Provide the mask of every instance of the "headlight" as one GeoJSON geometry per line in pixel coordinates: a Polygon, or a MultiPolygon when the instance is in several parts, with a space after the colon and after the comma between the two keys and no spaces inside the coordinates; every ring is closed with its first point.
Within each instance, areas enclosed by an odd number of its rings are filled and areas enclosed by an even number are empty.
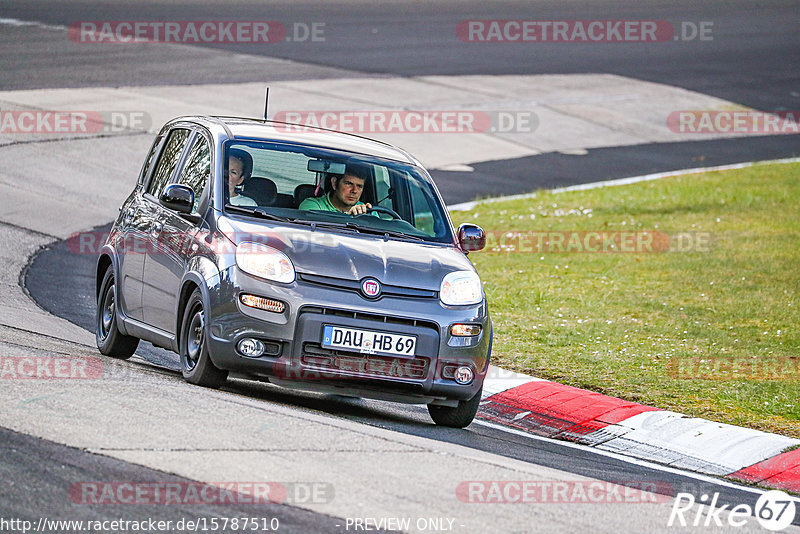
{"type": "Polygon", "coordinates": [[[440,290],[440,300],[447,305],[470,305],[480,303],[483,299],[483,293],[480,279],[476,273],[469,271],[457,271],[447,274],[443,279],[440,290]]]}
{"type": "Polygon", "coordinates": [[[295,271],[292,263],[286,255],[274,248],[261,244],[249,242],[242,242],[236,248],[236,264],[242,271],[258,277],[277,282],[290,283],[295,280],[295,271]]]}

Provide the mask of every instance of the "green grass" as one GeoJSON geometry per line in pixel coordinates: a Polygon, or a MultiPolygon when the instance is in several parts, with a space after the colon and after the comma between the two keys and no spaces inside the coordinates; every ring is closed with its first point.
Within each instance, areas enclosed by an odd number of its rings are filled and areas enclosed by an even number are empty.
{"type": "Polygon", "coordinates": [[[495,324],[494,365],[646,404],[727,423],[800,437],[800,374],[796,368],[800,353],[800,164],[760,165],[740,170],[689,175],[624,186],[561,193],[539,192],[532,198],[480,204],[471,211],[451,213],[455,223],[476,222],[490,234],[487,250],[469,255],[482,277],[495,324]],[[676,235],[711,240],[689,250],[622,253],[531,251],[533,242],[504,242],[494,237],[511,232],[560,232],[568,237],[595,231],[656,233],[655,244],[663,244],[667,234],[674,250],[676,235]],[[721,362],[734,361],[739,367],[736,372],[715,367],[721,362]],[[748,365],[766,365],[770,372],[747,372],[748,365]]]}

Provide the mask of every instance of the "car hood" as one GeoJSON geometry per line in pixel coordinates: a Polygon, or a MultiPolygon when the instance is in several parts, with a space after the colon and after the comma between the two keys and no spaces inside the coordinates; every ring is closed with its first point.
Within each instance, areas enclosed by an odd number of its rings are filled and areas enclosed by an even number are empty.
{"type": "Polygon", "coordinates": [[[453,246],[383,238],[379,235],[350,233],[303,227],[293,227],[268,223],[253,223],[227,218],[221,228],[237,244],[248,241],[266,244],[281,251],[289,257],[298,273],[358,281],[366,277],[374,277],[384,284],[438,291],[443,277],[450,272],[462,270],[474,271],[472,264],[462,252],[453,246]]]}

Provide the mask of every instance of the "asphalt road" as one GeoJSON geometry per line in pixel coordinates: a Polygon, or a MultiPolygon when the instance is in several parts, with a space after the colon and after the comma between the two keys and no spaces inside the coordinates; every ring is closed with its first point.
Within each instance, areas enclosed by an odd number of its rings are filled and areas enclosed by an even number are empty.
{"type": "MultiPolygon", "coordinates": [[[[97,494],[91,492],[91,481],[108,480],[127,482],[147,481],[153,487],[170,484],[188,487],[193,481],[137,465],[97,455],[90,455],[80,450],[0,428],[0,450],[3,460],[0,464],[0,475],[5,482],[0,487],[0,518],[31,522],[35,526],[43,516],[51,521],[73,519],[87,521],[115,520],[137,522],[150,518],[165,522],[170,521],[175,529],[181,520],[218,517],[250,517],[269,522],[276,519],[284,532],[309,533],[345,532],[340,519],[281,503],[240,504],[248,499],[238,494],[232,497],[238,504],[225,503],[221,504],[191,503],[165,506],[165,502],[142,503],[133,507],[122,502],[102,502],[98,504],[91,499],[97,494]]],[[[57,529],[55,523],[44,523],[52,528],[42,528],[43,532],[81,531],[63,526],[57,529]]],[[[20,529],[2,527],[3,532],[13,532],[20,529]]]]}
{"type": "MultiPolygon", "coordinates": [[[[794,67],[800,63],[800,32],[796,32],[797,4],[793,1],[686,1],[508,2],[440,1],[427,3],[346,1],[342,2],[237,2],[234,9],[209,0],[172,4],[114,0],[100,4],[37,0],[0,2],[0,18],[28,21],[35,25],[0,24],[0,90],[58,87],[101,87],[256,82],[353,77],[477,74],[502,75],[581,73],[609,73],[681,87],[766,111],[800,110],[800,76],[794,67]],[[273,20],[290,29],[295,24],[324,24],[322,40],[290,40],[266,44],[100,44],[72,42],[62,33],[69,24],[84,21],[164,20],[273,20]],[[469,43],[458,40],[458,22],[475,19],[608,20],[662,20],[670,23],[681,38],[684,24],[710,24],[707,38],[648,43],[469,43]]],[[[467,201],[477,197],[528,192],[535,189],[687,168],[800,156],[800,135],[776,136],[650,144],[593,149],[580,156],[550,152],[531,157],[479,163],[467,178],[460,172],[434,171],[434,177],[448,204],[467,201]]]]}
{"type": "MultiPolygon", "coordinates": [[[[800,109],[800,35],[796,30],[798,14],[796,1],[617,2],[479,2],[475,1],[403,2],[237,2],[235,6],[211,1],[161,5],[144,1],[69,2],[33,1],[0,1],[0,18],[35,22],[30,25],[0,23],[0,90],[75,87],[142,86],[352,77],[463,74],[511,75],[602,72],[674,85],[766,111],[800,109]],[[275,20],[290,28],[297,24],[324,23],[324,41],[291,41],[262,45],[95,45],[52,40],[52,33],[79,20],[275,20]],[[619,19],[666,20],[679,29],[683,23],[712,22],[712,39],[623,44],[537,43],[464,43],[455,35],[458,22],[473,19],[619,19]]],[[[518,159],[480,163],[468,182],[458,172],[436,171],[435,176],[449,204],[483,195],[525,192],[537,187],[550,187],[675,169],[795,156],[800,152],[797,135],[595,149],[582,156],[552,153],[518,159]]],[[[754,495],[724,485],[696,482],[690,478],[556,443],[540,441],[474,423],[468,432],[440,429],[431,425],[423,408],[331,398],[280,390],[269,385],[233,380],[225,392],[413,435],[431,438],[603,480],[666,480],[693,493],[721,491],[721,503],[753,503],[754,495]]],[[[41,512],[75,513],[74,507],[64,511],[63,493],[70,480],[167,479],[168,475],[0,429],[0,472],[8,483],[0,492],[3,514],[37,518],[41,512]]],[[[92,330],[92,257],[71,255],[60,244],[38,255],[22,281],[41,307],[92,330]]],[[[263,511],[280,514],[291,527],[287,531],[330,531],[328,516],[291,509],[263,511]]],[[[175,356],[150,346],[139,353],[174,378],[175,356]]],[[[117,511],[113,507],[87,511],[94,517],[114,517],[117,511]]]]}
{"type": "MultiPolygon", "coordinates": [[[[424,406],[406,405],[294,391],[249,380],[235,379],[229,380],[222,390],[228,393],[343,419],[411,435],[447,442],[538,465],[544,465],[578,475],[616,483],[650,481],[659,481],[666,494],[673,496],[682,491],[697,495],[719,493],[719,504],[753,504],[758,496],[726,484],[719,484],[711,480],[699,480],[679,472],[666,471],[636,462],[600,455],[586,447],[576,447],[553,440],[539,440],[500,428],[474,423],[466,431],[444,428],[433,425],[424,406]]],[[[95,305],[93,297],[95,257],[72,253],[66,243],[62,241],[37,253],[25,273],[23,282],[33,299],[50,312],[93,332],[95,305]]],[[[181,377],[177,354],[141,342],[136,354],[157,367],[166,375],[181,377]]],[[[32,473],[33,484],[42,483],[37,473],[32,473]]],[[[93,230],[102,232],[111,228],[106,225],[93,230]]],[[[30,472],[18,471],[21,477],[31,476],[30,472]]],[[[99,471],[96,479],[103,479],[104,471],[99,471]]]]}
{"type": "MultiPolygon", "coordinates": [[[[795,0],[768,0],[644,1],[630,0],[498,2],[440,0],[435,2],[299,1],[264,2],[253,0],[221,4],[212,0],[157,4],[145,1],[63,2],[56,0],[33,0],[0,2],[0,17],[67,26],[78,21],[161,20],[264,20],[281,22],[292,38],[294,24],[324,23],[323,41],[294,40],[265,44],[203,44],[203,48],[309,63],[323,69],[333,68],[362,73],[408,76],[439,74],[541,74],[605,72],[679,86],[763,110],[798,109],[800,98],[796,65],[800,64],[800,34],[796,31],[798,12],[795,0]],[[705,40],[696,39],[649,43],[466,43],[458,39],[455,28],[463,20],[664,20],[678,28],[677,36],[683,38],[682,23],[712,23],[705,40]]],[[[202,63],[192,62],[190,68],[164,70],[162,66],[175,64],[175,55],[195,54],[196,45],[181,51],[138,44],[125,46],[82,44],[46,50],[36,43],[36,32],[25,31],[3,44],[0,88],[141,85],[265,80],[285,76],[285,71],[251,71],[234,62],[218,66],[215,74],[202,63]]]]}

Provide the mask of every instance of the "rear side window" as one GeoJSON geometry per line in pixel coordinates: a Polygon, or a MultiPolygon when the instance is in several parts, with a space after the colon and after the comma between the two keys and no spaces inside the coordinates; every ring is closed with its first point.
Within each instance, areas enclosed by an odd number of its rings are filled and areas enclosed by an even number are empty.
{"type": "Polygon", "coordinates": [[[202,135],[198,135],[190,151],[180,176],[179,183],[190,187],[194,192],[194,203],[193,212],[197,212],[203,191],[210,175],[210,162],[211,158],[209,145],[206,139],[202,135]]]}
{"type": "Polygon", "coordinates": [[[170,133],[162,151],[156,168],[148,188],[147,192],[158,198],[166,185],[176,166],[190,133],[188,129],[173,129],[170,133]]]}

